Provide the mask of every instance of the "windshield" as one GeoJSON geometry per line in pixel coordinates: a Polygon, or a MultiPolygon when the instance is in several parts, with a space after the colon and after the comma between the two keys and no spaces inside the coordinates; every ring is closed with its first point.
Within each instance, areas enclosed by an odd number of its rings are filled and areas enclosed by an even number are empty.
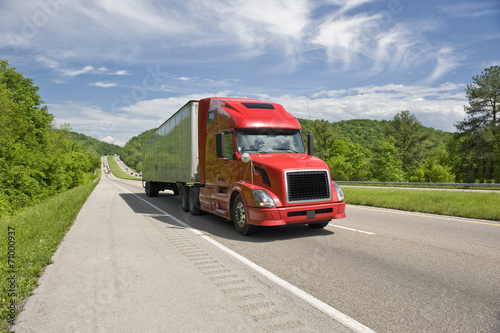
{"type": "Polygon", "coordinates": [[[237,150],[239,154],[247,153],[251,154],[260,153],[305,153],[305,150],[300,131],[295,129],[241,129],[236,131],[236,136],[237,150]]]}

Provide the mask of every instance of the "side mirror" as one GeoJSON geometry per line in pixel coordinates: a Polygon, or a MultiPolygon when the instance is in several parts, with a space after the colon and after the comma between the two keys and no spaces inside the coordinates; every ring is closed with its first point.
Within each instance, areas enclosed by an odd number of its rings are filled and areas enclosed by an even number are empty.
{"type": "Polygon", "coordinates": [[[310,132],[307,136],[308,140],[307,144],[308,152],[309,155],[314,155],[314,143],[313,134],[311,133],[310,132]]]}

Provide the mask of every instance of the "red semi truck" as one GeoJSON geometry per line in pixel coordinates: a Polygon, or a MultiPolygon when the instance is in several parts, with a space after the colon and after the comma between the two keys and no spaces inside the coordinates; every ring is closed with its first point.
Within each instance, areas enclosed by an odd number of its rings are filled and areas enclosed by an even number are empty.
{"type": "Polygon", "coordinates": [[[159,191],[170,190],[179,196],[182,209],[196,215],[206,212],[221,216],[234,222],[235,227],[241,235],[251,234],[255,226],[278,226],[305,223],[314,228],[324,228],[331,219],[345,218],[345,203],[341,187],[332,181],[329,169],[325,162],[313,155],[313,135],[308,135],[306,151],[299,122],[279,104],[256,99],[216,97],[188,102],[143,142],[143,182],[147,196],[157,196],[159,191]]]}

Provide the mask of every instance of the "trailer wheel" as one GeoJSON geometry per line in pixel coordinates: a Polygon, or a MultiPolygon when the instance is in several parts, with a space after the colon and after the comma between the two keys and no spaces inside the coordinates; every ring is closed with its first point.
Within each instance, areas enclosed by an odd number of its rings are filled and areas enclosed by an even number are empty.
{"type": "Polygon", "coordinates": [[[151,196],[150,189],[151,191],[151,184],[150,182],[146,182],[145,186],[145,190],[146,196],[149,196],[147,197],[151,196]]]}
{"type": "Polygon", "coordinates": [[[157,197],[159,193],[159,185],[156,183],[152,182],[150,186],[150,196],[153,197],[157,197]]]}
{"type": "Polygon", "coordinates": [[[255,227],[253,225],[249,225],[248,223],[247,210],[242,197],[239,195],[235,198],[231,212],[232,214],[232,218],[234,222],[235,228],[240,234],[244,236],[249,235],[253,232],[255,227]]]}
{"type": "Polygon", "coordinates": [[[189,188],[189,192],[188,199],[189,210],[192,215],[200,215],[202,212],[199,199],[199,195],[200,191],[198,187],[193,186],[189,188]]]}
{"type": "Polygon", "coordinates": [[[188,187],[184,186],[182,186],[179,191],[180,203],[181,208],[184,212],[188,212],[190,210],[188,196],[188,187]]]}
{"type": "Polygon", "coordinates": [[[320,229],[326,227],[328,225],[329,221],[322,221],[324,222],[312,223],[308,224],[309,227],[315,229],[320,229]]]}

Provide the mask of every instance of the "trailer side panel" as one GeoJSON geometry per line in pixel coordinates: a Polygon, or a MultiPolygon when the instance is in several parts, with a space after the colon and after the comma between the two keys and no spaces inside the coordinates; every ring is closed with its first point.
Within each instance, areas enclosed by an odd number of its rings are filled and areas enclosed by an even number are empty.
{"type": "Polygon", "coordinates": [[[152,134],[143,143],[143,180],[151,182],[174,183],[186,183],[199,182],[198,137],[198,101],[190,101],[164,123],[152,134]]]}

